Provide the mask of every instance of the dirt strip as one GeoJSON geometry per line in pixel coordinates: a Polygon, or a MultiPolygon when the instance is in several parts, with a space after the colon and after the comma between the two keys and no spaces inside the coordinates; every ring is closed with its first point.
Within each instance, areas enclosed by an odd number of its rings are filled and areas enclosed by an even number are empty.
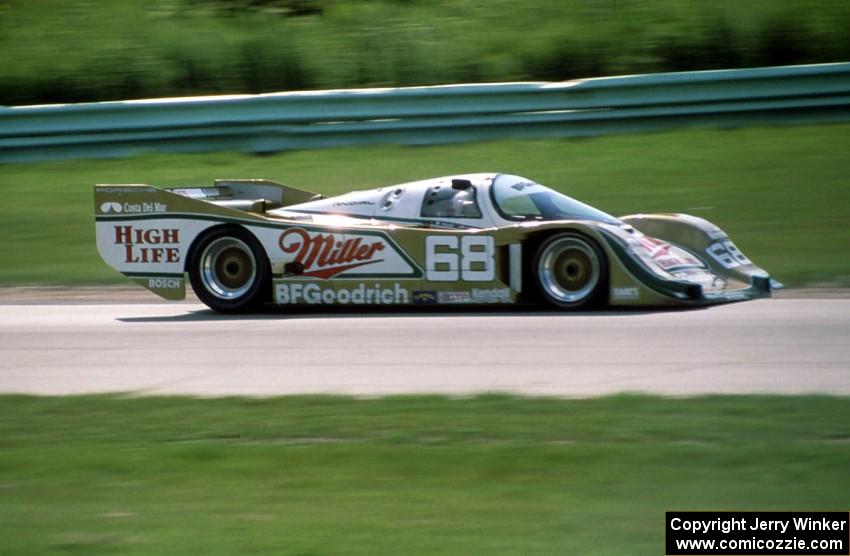
{"type": "MultiPolygon", "coordinates": [[[[125,304],[154,304],[158,303],[171,304],[176,302],[162,299],[148,290],[138,286],[130,285],[126,286],[24,286],[0,287],[0,305],[39,305],[46,304],[57,305],[112,304],[118,303],[125,304]]],[[[199,303],[198,299],[189,288],[186,299],[177,303],[199,303]]]]}

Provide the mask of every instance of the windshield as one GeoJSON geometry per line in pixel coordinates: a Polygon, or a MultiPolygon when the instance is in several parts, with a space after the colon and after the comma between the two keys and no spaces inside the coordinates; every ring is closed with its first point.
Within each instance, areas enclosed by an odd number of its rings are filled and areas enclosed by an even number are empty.
{"type": "Polygon", "coordinates": [[[491,186],[491,194],[495,206],[502,216],[511,220],[589,220],[613,224],[620,223],[617,219],[606,213],[539,184],[517,176],[507,175],[498,175],[491,186]]]}

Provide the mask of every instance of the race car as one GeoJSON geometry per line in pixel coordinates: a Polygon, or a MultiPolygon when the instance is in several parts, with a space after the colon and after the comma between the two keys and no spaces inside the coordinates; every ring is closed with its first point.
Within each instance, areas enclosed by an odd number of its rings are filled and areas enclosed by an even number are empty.
{"type": "Polygon", "coordinates": [[[250,311],[264,305],[426,305],[538,303],[567,310],[604,306],[646,306],[701,305],[766,297],[780,284],[752,263],[719,227],[703,219],[683,214],[637,214],[617,218],[529,179],[509,174],[483,173],[434,178],[330,197],[265,180],[216,180],[213,186],[161,189],[145,185],[95,185],[96,236],[99,253],[107,264],[165,299],[184,299],[187,275],[197,297],[210,308],[223,313],[250,311]]]}

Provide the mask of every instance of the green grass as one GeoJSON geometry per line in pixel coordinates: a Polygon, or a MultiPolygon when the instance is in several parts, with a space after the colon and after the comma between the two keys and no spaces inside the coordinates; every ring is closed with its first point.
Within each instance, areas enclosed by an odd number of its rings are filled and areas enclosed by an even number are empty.
{"type": "Polygon", "coordinates": [[[0,104],[14,105],[244,92],[527,80],[555,80],[624,74],[847,61],[850,57],[850,4],[841,1],[781,0],[714,1],[684,0],[431,0],[115,0],[94,2],[79,0],[0,0],[0,104]],[[295,17],[284,8],[301,6],[307,15],[295,17]]]}
{"type": "Polygon", "coordinates": [[[367,400],[333,397],[205,400],[170,398],[70,397],[52,398],[0,397],[0,549],[3,554],[290,554],[294,555],[503,554],[662,554],[664,510],[846,510],[850,487],[850,399],[826,397],[710,397],[691,399],[621,396],[584,400],[534,399],[489,395],[467,399],[401,397],[367,400]]]}
{"type": "Polygon", "coordinates": [[[94,160],[0,165],[0,236],[6,239],[6,264],[0,266],[0,285],[126,283],[99,259],[94,242],[93,183],[146,183],[159,186],[208,185],[217,177],[262,177],[330,194],[446,174],[480,171],[499,171],[523,175],[557,188],[613,214],[674,211],[705,217],[725,229],[750,258],[787,284],[850,284],[850,135],[850,124],[729,130],[686,130],[660,134],[620,136],[579,140],[513,141],[413,148],[382,146],[285,153],[273,156],[216,153],[197,155],[148,155],[118,160],[94,160]]]}

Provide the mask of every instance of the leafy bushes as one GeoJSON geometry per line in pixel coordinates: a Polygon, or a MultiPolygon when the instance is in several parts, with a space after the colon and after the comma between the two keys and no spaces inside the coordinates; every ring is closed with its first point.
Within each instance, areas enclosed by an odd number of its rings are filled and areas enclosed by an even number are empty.
{"type": "Polygon", "coordinates": [[[460,82],[566,79],[607,75],[843,61],[850,60],[850,3],[800,0],[731,2],[608,0],[302,0],[114,0],[108,3],[76,0],[0,0],[0,103],[11,105],[206,94],[251,93],[301,89],[423,85],[460,82]]]}

